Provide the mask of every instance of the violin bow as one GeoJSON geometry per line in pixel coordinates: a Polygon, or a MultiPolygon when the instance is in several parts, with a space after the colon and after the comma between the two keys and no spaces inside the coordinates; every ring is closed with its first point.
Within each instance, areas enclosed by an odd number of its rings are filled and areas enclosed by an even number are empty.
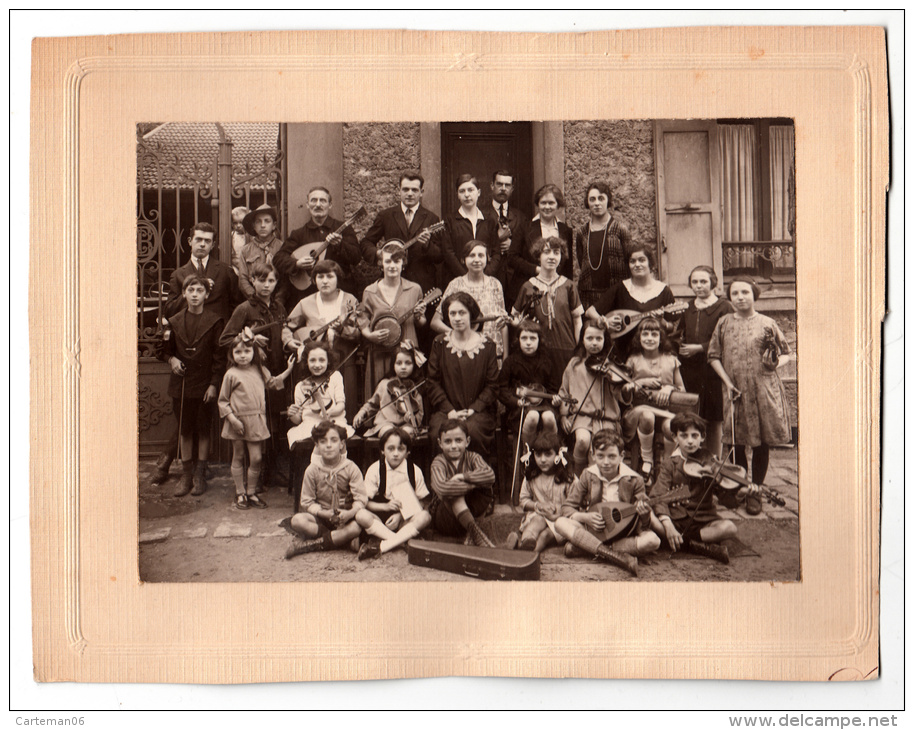
{"type": "MultiPolygon", "coordinates": [[[[597,377],[594,377],[579,404],[576,411],[571,416],[571,423],[572,425],[582,410],[588,396],[598,379],[597,377]]],[[[603,359],[603,364],[609,363],[609,359],[615,348],[615,342],[611,340],[609,349],[603,359]]]]}

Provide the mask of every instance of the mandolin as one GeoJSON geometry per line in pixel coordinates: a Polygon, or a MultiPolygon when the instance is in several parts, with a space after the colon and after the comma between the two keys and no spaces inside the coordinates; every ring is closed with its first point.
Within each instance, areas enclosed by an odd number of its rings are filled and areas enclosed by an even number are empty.
{"type": "Polygon", "coordinates": [[[399,343],[402,337],[402,324],[414,315],[414,310],[421,305],[427,306],[436,303],[442,296],[442,291],[438,288],[434,288],[424,295],[421,300],[400,317],[396,317],[391,310],[378,314],[371,323],[370,328],[372,332],[387,330],[387,334],[382,342],[375,344],[381,347],[392,347],[399,343]]]}
{"type": "MultiPolygon", "coordinates": [[[[310,255],[315,261],[330,245],[328,238],[335,234],[341,234],[344,229],[361,220],[367,215],[367,211],[363,205],[353,215],[348,218],[323,241],[311,242],[298,247],[292,253],[293,259],[300,260],[310,255]]],[[[300,291],[306,290],[312,282],[309,270],[299,270],[289,277],[290,282],[300,291]]]]}
{"type": "MultiPolygon", "coordinates": [[[[593,512],[600,512],[603,517],[605,524],[604,530],[598,532],[594,531],[597,537],[604,542],[611,540],[626,530],[632,523],[637,515],[635,504],[620,502],[601,502],[591,506],[588,511],[593,512]]],[[[688,486],[682,486],[671,491],[647,500],[651,506],[661,503],[687,500],[691,494],[688,486]]]]}
{"type": "Polygon", "coordinates": [[[620,337],[632,331],[640,321],[648,317],[658,317],[664,314],[675,314],[683,312],[688,308],[688,303],[684,302],[674,302],[657,309],[646,312],[639,312],[635,310],[622,309],[610,311],[603,316],[607,321],[616,315],[620,316],[623,325],[621,330],[615,331],[610,328],[608,330],[612,339],[620,337]]]}
{"type": "Polygon", "coordinates": [[[420,237],[425,233],[433,234],[440,230],[444,229],[446,225],[444,221],[440,221],[422,229],[418,234],[404,243],[398,239],[388,239],[381,247],[382,251],[388,244],[395,244],[404,250],[408,250],[412,246],[417,243],[420,237]]]}

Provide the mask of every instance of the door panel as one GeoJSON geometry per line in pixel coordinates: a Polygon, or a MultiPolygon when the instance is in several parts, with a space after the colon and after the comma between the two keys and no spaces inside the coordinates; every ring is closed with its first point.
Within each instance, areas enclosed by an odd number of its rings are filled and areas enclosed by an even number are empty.
{"type": "Polygon", "coordinates": [[[508,169],[515,174],[515,189],[510,203],[529,217],[531,213],[533,189],[532,160],[532,130],[530,122],[494,122],[476,123],[441,123],[442,155],[442,217],[454,213],[458,207],[455,184],[458,174],[469,173],[475,175],[479,181],[482,193],[480,197],[479,206],[482,211],[491,204],[490,183],[494,172],[499,169],[508,169]]]}
{"type": "Polygon", "coordinates": [[[712,121],[661,121],[655,123],[655,147],[658,200],[658,227],[661,243],[660,277],[668,283],[676,296],[691,296],[687,276],[696,265],[711,265],[722,279],[719,174],[719,154],[716,123],[712,121]]]}

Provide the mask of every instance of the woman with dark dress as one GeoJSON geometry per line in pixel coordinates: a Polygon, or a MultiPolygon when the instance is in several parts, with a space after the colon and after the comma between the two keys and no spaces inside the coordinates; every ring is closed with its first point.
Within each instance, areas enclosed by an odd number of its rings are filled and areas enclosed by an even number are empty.
{"type": "Polygon", "coordinates": [[[585,196],[584,207],[590,211],[590,221],[576,233],[574,244],[574,268],[578,275],[578,290],[586,308],[595,304],[603,293],[622,281],[626,277],[625,248],[631,244],[631,237],[627,228],[612,212],[612,193],[608,182],[594,181],[589,184],[585,196]]]}
{"type": "Polygon", "coordinates": [[[531,253],[532,244],[537,240],[552,237],[560,238],[565,244],[568,254],[564,257],[558,271],[560,275],[573,280],[573,267],[570,254],[573,245],[574,233],[569,226],[557,218],[557,212],[565,207],[565,200],[560,187],[550,183],[539,188],[534,195],[534,206],[537,211],[524,236],[514,240],[508,254],[508,264],[513,273],[508,283],[506,301],[514,303],[521,288],[526,281],[540,273],[539,258],[531,253]]]}
{"type": "Polygon", "coordinates": [[[723,411],[722,383],[718,375],[709,364],[707,358],[708,346],[717,323],[724,316],[734,310],[728,299],[718,298],[714,290],[718,287],[718,277],[711,266],[702,265],[694,268],[690,274],[689,284],[696,297],[683,314],[680,321],[683,332],[683,339],[679,351],[681,375],[687,391],[700,394],[699,414],[708,424],[708,433],[705,447],[715,456],[720,457],[723,411]]]}
{"type": "MultiPolygon", "coordinates": [[[[617,314],[611,314],[617,310],[632,310],[642,313],[650,312],[674,303],[675,298],[670,288],[663,282],[654,278],[655,262],[653,248],[643,244],[633,244],[626,248],[626,260],[631,272],[630,278],[623,280],[604,293],[595,306],[591,306],[585,313],[585,318],[604,320],[608,333],[617,332],[623,329],[622,318],[617,314]]],[[[632,331],[613,339],[617,359],[624,361],[633,335],[632,331]]],[[[669,332],[673,326],[666,320],[661,320],[669,332]]]]}
{"type": "Polygon", "coordinates": [[[446,298],[442,307],[442,318],[450,330],[434,338],[429,358],[427,398],[430,404],[429,435],[433,442],[437,441],[438,433],[443,423],[454,418],[465,421],[473,450],[486,456],[491,454],[495,433],[495,407],[498,372],[495,344],[472,328],[472,322],[480,317],[480,307],[467,292],[457,292],[446,298]]]}

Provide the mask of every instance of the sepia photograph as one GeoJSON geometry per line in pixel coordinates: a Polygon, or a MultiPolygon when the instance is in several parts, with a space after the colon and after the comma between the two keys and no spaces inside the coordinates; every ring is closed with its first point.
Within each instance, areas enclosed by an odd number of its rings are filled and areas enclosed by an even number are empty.
{"type": "Polygon", "coordinates": [[[794,121],[788,118],[334,123],[147,122],[136,125],[139,576],[149,582],[540,580],[545,581],[800,581],[796,191],[794,121]]]}

